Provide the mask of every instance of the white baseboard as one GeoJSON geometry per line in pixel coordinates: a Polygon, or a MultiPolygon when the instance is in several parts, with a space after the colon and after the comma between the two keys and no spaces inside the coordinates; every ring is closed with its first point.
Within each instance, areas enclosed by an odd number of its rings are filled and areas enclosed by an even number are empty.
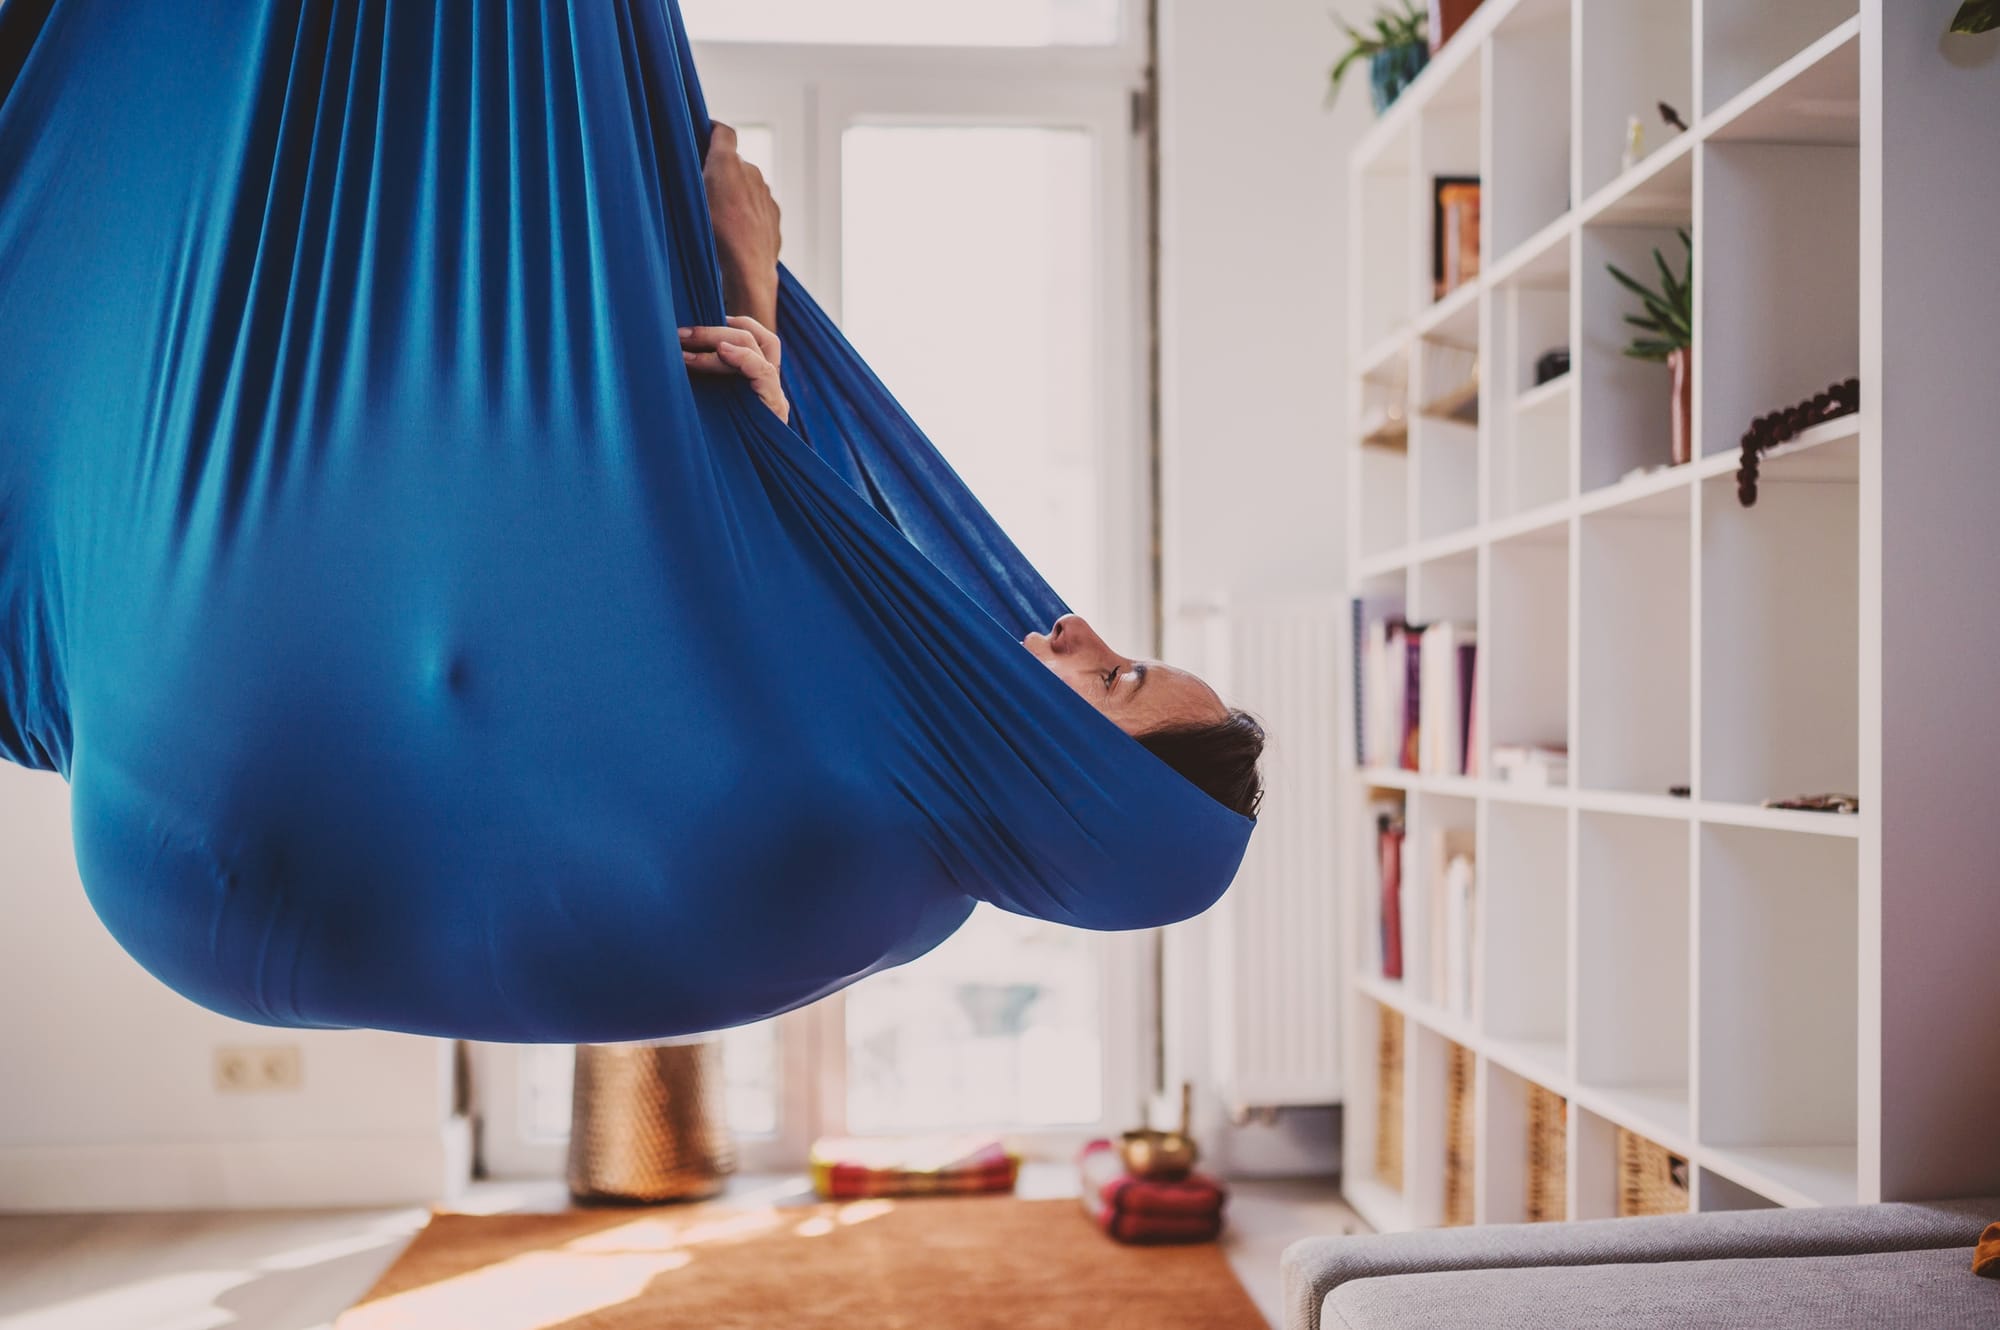
{"type": "Polygon", "coordinates": [[[457,1116],[433,1131],[397,1135],[226,1142],[0,1147],[0,1211],[68,1212],[325,1208],[435,1204],[455,1198],[471,1176],[472,1147],[469,1121],[457,1116]]]}

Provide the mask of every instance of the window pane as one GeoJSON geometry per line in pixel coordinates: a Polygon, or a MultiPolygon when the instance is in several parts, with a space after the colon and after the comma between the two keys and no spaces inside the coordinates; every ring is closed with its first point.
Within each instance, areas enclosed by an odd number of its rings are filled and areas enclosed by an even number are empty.
{"type": "Polygon", "coordinates": [[[1095,260],[1092,141],[1083,131],[1035,128],[852,127],[843,137],[843,329],[1022,550],[1063,596],[1088,614],[1097,598],[1097,472],[1099,360],[1092,337],[1095,260]]]}
{"type": "Polygon", "coordinates": [[[682,10],[690,36],[697,40],[726,40],[913,45],[1024,46],[1114,44],[1119,38],[1120,0],[683,0],[682,10]]]}
{"type": "Polygon", "coordinates": [[[848,1126],[854,1132],[923,1131],[984,1126],[1046,1126],[1096,1123],[1102,1116],[1102,1054],[1094,939],[1089,935],[981,906],[961,931],[925,958],[857,984],[847,995],[848,1126]]]}
{"type": "Polygon", "coordinates": [[[778,1039],[774,1020],[728,1030],[721,1037],[723,1048],[726,1118],[731,1131],[744,1136],[769,1136],[778,1130],[778,1039]]]}
{"type": "MultiPolygon", "coordinates": [[[[842,306],[845,331],[1026,554],[1065,596],[1087,606],[1097,589],[1097,458],[1100,361],[1092,336],[1096,255],[1092,140],[1082,131],[1040,128],[860,126],[843,137],[842,306]]],[[[929,956],[858,984],[847,997],[848,1125],[857,1132],[1094,1123],[1102,1116],[1102,1055],[1096,941],[1089,935],[981,907],[962,931],[929,956]]]]}

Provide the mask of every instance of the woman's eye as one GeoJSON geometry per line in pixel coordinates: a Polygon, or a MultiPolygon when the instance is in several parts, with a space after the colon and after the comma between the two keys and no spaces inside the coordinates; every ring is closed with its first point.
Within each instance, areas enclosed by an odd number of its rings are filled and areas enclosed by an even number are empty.
{"type": "Polygon", "coordinates": [[[1107,692],[1114,689],[1120,674],[1119,669],[1113,668],[1101,672],[1104,685],[1107,692]]]}

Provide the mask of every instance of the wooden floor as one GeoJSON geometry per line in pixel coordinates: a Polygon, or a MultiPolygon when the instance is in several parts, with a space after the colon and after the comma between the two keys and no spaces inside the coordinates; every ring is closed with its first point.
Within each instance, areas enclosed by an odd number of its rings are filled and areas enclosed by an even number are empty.
{"type": "MultiPolygon", "coordinates": [[[[0,1215],[0,1330],[323,1330],[368,1289],[426,1219],[422,1208],[376,1210],[65,1215],[0,1215]]],[[[1239,1182],[1233,1190],[1226,1246],[1232,1265],[1268,1320],[1279,1318],[1278,1255],[1296,1237],[1366,1230],[1328,1182],[1239,1182]]],[[[567,1202],[559,1183],[477,1183],[453,1208],[480,1212],[561,1209],[567,1202]]],[[[737,1179],[726,1199],[733,1204],[758,1205],[810,1200],[803,1177],[737,1179]]],[[[1026,1170],[1022,1195],[1074,1194],[1066,1167],[1026,1170]]]]}

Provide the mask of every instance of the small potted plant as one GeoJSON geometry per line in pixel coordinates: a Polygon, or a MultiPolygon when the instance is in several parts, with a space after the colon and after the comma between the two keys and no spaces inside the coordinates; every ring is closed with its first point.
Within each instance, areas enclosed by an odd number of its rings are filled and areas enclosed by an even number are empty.
{"type": "Polygon", "coordinates": [[[1964,34],[1980,34],[2000,28],[2000,0],[1964,0],[1953,21],[1949,32],[1964,34]]]}
{"type": "Polygon", "coordinates": [[[1606,265],[1611,276],[1642,301],[1645,313],[1625,315],[1625,321],[1645,334],[1634,338],[1623,353],[1631,358],[1666,363],[1672,377],[1672,463],[1678,465],[1691,460],[1691,343],[1693,306],[1692,283],[1692,241],[1685,229],[1678,232],[1687,254],[1686,272],[1678,278],[1657,248],[1653,252],[1661,283],[1659,291],[1649,288],[1613,264],[1606,265]]]}
{"type": "Polygon", "coordinates": [[[1386,111],[1429,62],[1428,12],[1414,0],[1402,0],[1400,5],[1386,5],[1379,9],[1370,27],[1364,31],[1336,18],[1351,45],[1331,70],[1329,99],[1337,93],[1347,72],[1357,60],[1368,60],[1374,109],[1378,115],[1386,111]]]}

